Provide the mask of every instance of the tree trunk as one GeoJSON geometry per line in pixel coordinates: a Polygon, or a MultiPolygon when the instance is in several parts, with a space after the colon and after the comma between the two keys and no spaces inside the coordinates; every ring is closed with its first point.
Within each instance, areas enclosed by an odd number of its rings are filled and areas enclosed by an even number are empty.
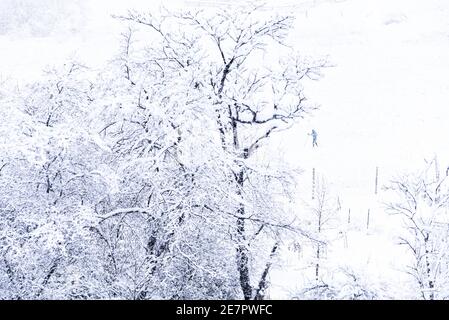
{"type": "MultiPolygon", "coordinates": [[[[237,247],[237,265],[239,274],[240,284],[245,300],[251,300],[252,296],[252,287],[250,283],[248,249],[246,241],[245,228],[245,219],[243,218],[245,214],[245,207],[243,203],[240,203],[237,212],[238,217],[236,222],[238,246],[237,247]]],[[[237,176],[237,195],[241,197],[244,181],[244,170],[245,169],[241,168],[237,176]]],[[[246,152],[244,156],[246,159],[246,152]]]]}
{"type": "Polygon", "coordinates": [[[434,300],[435,299],[434,288],[434,283],[432,280],[431,272],[431,268],[429,260],[429,256],[428,243],[430,234],[428,233],[427,233],[424,239],[425,252],[425,256],[426,272],[428,286],[430,291],[429,298],[430,300],[434,300]]]}
{"type": "Polygon", "coordinates": [[[272,249],[268,260],[266,264],[266,266],[262,274],[260,279],[258,288],[255,295],[254,300],[264,300],[266,292],[268,285],[267,277],[272,263],[272,259],[273,259],[279,246],[279,242],[276,242],[272,249]]]}
{"type": "MultiPolygon", "coordinates": [[[[237,230],[238,238],[239,242],[237,248],[237,264],[239,275],[240,284],[243,294],[245,300],[251,300],[252,296],[252,287],[250,283],[249,269],[248,262],[248,249],[245,242],[245,223],[244,219],[240,218],[237,221],[237,230]]],[[[243,208],[239,208],[239,212],[243,208]]]]}
{"type": "MultiPolygon", "coordinates": [[[[253,289],[250,282],[249,267],[249,257],[248,248],[246,240],[245,227],[245,207],[243,203],[240,203],[237,210],[236,232],[237,232],[237,267],[239,275],[240,284],[243,294],[245,300],[251,300],[253,293],[252,294],[253,289]]],[[[245,172],[243,164],[236,176],[236,180],[237,184],[236,193],[238,197],[242,197],[242,191],[244,186],[245,172]]],[[[239,146],[237,124],[236,120],[232,120],[233,140],[234,150],[239,151],[239,146]]],[[[243,159],[247,159],[249,154],[247,148],[243,152],[243,159]]]]}

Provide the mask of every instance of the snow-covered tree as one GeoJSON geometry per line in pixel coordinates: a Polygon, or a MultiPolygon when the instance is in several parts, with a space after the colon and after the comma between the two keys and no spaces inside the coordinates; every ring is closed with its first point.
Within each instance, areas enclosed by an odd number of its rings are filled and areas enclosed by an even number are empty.
{"type": "Polygon", "coordinates": [[[2,293],[2,297],[17,298],[48,298],[93,297],[88,294],[72,295],[71,290],[80,291],[77,285],[88,286],[91,279],[82,279],[84,272],[88,273],[93,270],[87,266],[91,263],[96,264],[93,241],[85,228],[95,222],[92,215],[94,206],[107,192],[107,185],[95,171],[102,163],[102,151],[88,131],[88,125],[81,125],[86,121],[91,101],[90,94],[91,85],[81,74],[81,70],[77,64],[68,64],[60,69],[49,71],[42,81],[23,87],[17,93],[10,92],[2,102],[4,122],[0,128],[1,170],[0,179],[2,186],[0,193],[1,235],[2,246],[0,250],[3,266],[2,271],[7,280],[1,288],[8,288],[2,293]],[[67,279],[80,276],[82,284],[67,279]]]}
{"type": "Polygon", "coordinates": [[[444,299],[448,297],[449,280],[447,276],[449,261],[448,250],[449,222],[448,218],[449,192],[448,176],[437,168],[435,158],[420,171],[412,174],[408,174],[391,181],[386,190],[390,191],[392,198],[386,207],[390,213],[399,217],[403,227],[398,237],[400,243],[406,247],[410,255],[410,262],[407,266],[405,271],[413,277],[418,297],[428,300],[444,299]]]}
{"type": "Polygon", "coordinates": [[[338,294],[338,290],[333,282],[336,274],[343,264],[336,261],[329,261],[328,256],[328,252],[332,252],[342,235],[341,231],[343,224],[338,207],[337,199],[331,192],[329,185],[323,177],[320,177],[314,185],[315,190],[313,200],[307,200],[303,199],[302,209],[307,213],[302,215],[301,224],[306,226],[313,240],[301,239],[299,243],[302,243],[303,258],[301,263],[306,263],[303,267],[304,273],[304,281],[303,288],[294,294],[295,298],[308,299],[332,299],[338,294]]]}
{"type": "MultiPolygon", "coordinates": [[[[134,12],[118,18],[148,29],[152,36],[151,44],[134,64],[144,69],[145,78],[127,62],[123,66],[123,76],[139,93],[139,99],[134,102],[134,108],[141,109],[142,120],[136,121],[145,131],[155,119],[170,129],[160,151],[142,140],[142,135],[138,134],[139,142],[134,144],[152,153],[156,151],[174,166],[187,179],[179,182],[185,189],[176,188],[177,192],[185,192],[181,198],[193,200],[187,207],[179,204],[179,193],[174,201],[180,214],[179,221],[186,223],[184,208],[202,218],[213,216],[214,224],[225,228],[220,232],[228,233],[229,246],[224,252],[226,256],[235,254],[236,274],[229,275],[238,279],[243,299],[263,299],[271,259],[277,250],[283,229],[293,229],[282,204],[288,195],[282,188],[288,188],[289,180],[282,167],[272,163],[262,151],[275,133],[290,128],[293,123],[315,108],[306,102],[302,82],[306,79],[317,79],[325,63],[321,61],[306,61],[290,49],[286,50],[288,33],[292,28],[293,18],[289,16],[261,17],[265,14],[254,8],[241,8],[240,12],[224,10],[212,13],[207,11],[172,13],[167,12],[159,16],[134,12]],[[267,252],[261,261],[261,245],[267,252]],[[159,113],[164,113],[165,120],[157,120],[159,113]]],[[[153,159],[153,167],[161,172],[161,166],[153,159]]]]}
{"type": "Polygon", "coordinates": [[[307,235],[295,222],[291,207],[295,173],[269,147],[272,136],[289,128],[316,107],[307,103],[303,90],[303,81],[317,79],[326,62],[303,59],[288,46],[288,34],[292,29],[293,18],[289,16],[273,16],[254,7],[195,12],[163,12],[158,15],[136,12],[117,18],[131,24],[124,34],[120,52],[107,68],[97,74],[78,63],[72,63],[48,72],[42,80],[22,88],[1,102],[9,107],[0,111],[9,122],[0,128],[0,184],[1,241],[0,296],[7,298],[34,298],[211,299],[266,299],[271,266],[285,237],[307,235]]]}

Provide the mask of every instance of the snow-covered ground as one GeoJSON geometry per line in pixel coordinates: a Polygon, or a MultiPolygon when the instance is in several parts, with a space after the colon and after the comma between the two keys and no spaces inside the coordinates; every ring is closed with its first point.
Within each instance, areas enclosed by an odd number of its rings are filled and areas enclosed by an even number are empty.
{"type": "MultiPolygon", "coordinates": [[[[287,160],[299,165],[305,170],[301,182],[305,194],[310,194],[312,167],[321,176],[325,177],[340,200],[342,207],[340,214],[346,217],[350,208],[352,219],[346,245],[336,245],[333,254],[353,267],[365,270],[374,277],[381,277],[386,281],[406,276],[399,271],[402,251],[395,243],[396,226],[377,200],[383,194],[374,195],[375,168],[379,166],[379,186],[396,174],[420,168],[424,159],[430,159],[437,155],[441,168],[449,166],[449,127],[446,123],[448,114],[449,70],[449,2],[445,0],[329,0],[303,1],[280,0],[266,2],[274,10],[294,13],[297,17],[294,39],[297,46],[305,55],[327,57],[333,66],[325,70],[325,78],[307,86],[310,100],[320,104],[321,108],[281,142],[287,153],[287,160]],[[313,148],[309,133],[313,127],[318,133],[318,148],[313,148]],[[366,230],[366,216],[370,208],[370,228],[366,230]]],[[[116,53],[121,26],[109,14],[119,13],[127,7],[147,8],[157,6],[160,1],[84,0],[85,16],[73,18],[73,28],[61,30],[55,28],[43,35],[34,35],[24,30],[16,29],[10,32],[0,33],[0,79],[13,79],[19,83],[37,78],[46,65],[60,64],[69,58],[75,58],[91,65],[102,65],[116,53]]],[[[297,268],[297,257],[286,255],[282,271],[273,270],[272,281],[275,285],[271,292],[272,298],[284,298],[294,290],[292,278],[300,278],[303,271],[297,268]],[[284,271],[287,264],[291,272],[284,271]]],[[[165,6],[199,7],[232,5],[233,1],[217,0],[164,1],[165,6]]]]}
{"type": "Polygon", "coordinates": [[[375,167],[379,167],[379,185],[384,184],[397,174],[421,168],[425,159],[431,160],[437,154],[440,167],[445,168],[449,165],[448,125],[449,62],[447,58],[449,51],[449,2],[440,0],[422,1],[391,1],[350,0],[324,3],[297,14],[297,45],[306,53],[327,55],[334,66],[325,71],[325,78],[308,88],[312,99],[321,105],[321,110],[285,142],[291,154],[290,158],[306,167],[305,183],[311,185],[311,168],[315,167],[316,171],[332,183],[342,202],[342,214],[346,215],[350,208],[352,216],[357,216],[359,232],[352,232],[347,248],[335,253],[345,260],[366,269],[369,274],[383,273],[383,279],[404,277],[404,273],[396,271],[404,262],[396,242],[396,227],[391,218],[385,215],[382,204],[377,202],[378,197],[374,196],[375,167]],[[311,137],[306,135],[313,128],[317,129],[319,148],[312,148],[311,137]],[[370,229],[368,234],[365,227],[368,208],[370,212],[370,229]]]}

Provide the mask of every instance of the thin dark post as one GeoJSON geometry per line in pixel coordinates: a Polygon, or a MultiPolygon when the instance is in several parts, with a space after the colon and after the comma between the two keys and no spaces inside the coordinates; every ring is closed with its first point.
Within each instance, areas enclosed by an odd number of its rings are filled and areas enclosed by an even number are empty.
{"type": "Polygon", "coordinates": [[[347,221],[349,225],[351,221],[351,210],[349,207],[348,216],[348,221],[347,221]]]}
{"type": "Polygon", "coordinates": [[[315,173],[315,168],[313,168],[312,175],[312,200],[316,199],[315,198],[315,176],[316,178],[315,173]]]}
{"type": "Polygon", "coordinates": [[[375,195],[377,195],[378,191],[378,175],[379,169],[380,168],[376,167],[375,182],[375,195]]]}
{"type": "Polygon", "coordinates": [[[370,217],[370,209],[368,209],[367,218],[367,229],[369,229],[370,217]]]}
{"type": "Polygon", "coordinates": [[[435,158],[435,170],[436,180],[439,181],[440,177],[439,172],[440,174],[439,170],[438,161],[436,156],[435,158]]]}
{"type": "Polygon", "coordinates": [[[347,248],[348,248],[348,243],[347,234],[348,233],[344,232],[344,247],[347,248]]]}

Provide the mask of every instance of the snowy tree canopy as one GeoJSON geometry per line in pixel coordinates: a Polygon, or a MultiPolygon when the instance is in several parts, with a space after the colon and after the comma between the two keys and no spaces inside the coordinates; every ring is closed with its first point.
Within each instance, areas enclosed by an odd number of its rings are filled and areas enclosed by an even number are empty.
{"type": "Polygon", "coordinates": [[[162,12],[156,15],[134,11],[115,18],[130,23],[123,33],[120,53],[104,71],[96,72],[76,62],[67,62],[64,66],[47,71],[42,79],[4,97],[3,119],[9,119],[2,128],[1,182],[2,238],[1,298],[70,298],[181,299],[204,298],[233,299],[263,299],[267,292],[270,267],[279,247],[286,238],[309,236],[296,222],[289,205],[294,184],[294,172],[264,151],[272,136],[289,128],[315,108],[305,97],[302,82],[309,79],[318,79],[326,61],[304,59],[288,48],[287,37],[292,28],[293,16],[258,15],[258,8],[249,8],[238,13],[224,9],[213,13],[206,11],[162,12]],[[266,52],[280,54],[273,64],[260,64],[266,52]]]}

